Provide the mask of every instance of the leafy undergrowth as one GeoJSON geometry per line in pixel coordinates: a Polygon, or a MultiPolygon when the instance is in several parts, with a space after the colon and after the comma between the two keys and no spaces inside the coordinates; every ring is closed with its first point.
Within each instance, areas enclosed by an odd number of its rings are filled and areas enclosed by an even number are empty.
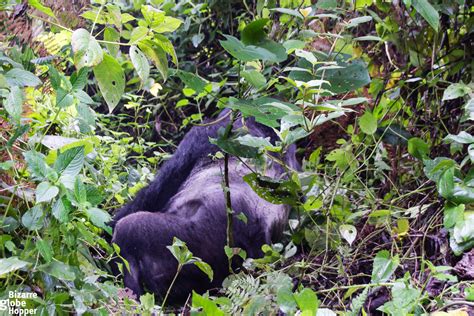
{"type": "MultiPolygon", "coordinates": [[[[474,162],[472,58],[472,7],[468,3],[419,0],[398,2],[321,0],[316,2],[291,0],[273,1],[153,1],[43,2],[30,0],[27,4],[1,3],[0,102],[0,208],[0,312],[12,301],[11,292],[32,294],[20,300],[22,310],[32,309],[41,314],[142,314],[184,312],[208,315],[293,315],[362,315],[382,313],[390,315],[468,315],[474,311],[474,162]],[[222,287],[204,294],[192,293],[184,306],[169,306],[149,293],[137,298],[123,286],[121,275],[113,276],[109,262],[120,255],[120,248],[109,243],[111,230],[107,225],[113,212],[152,180],[161,163],[171,156],[186,130],[224,108],[231,108],[233,117],[251,117],[276,131],[278,142],[239,133],[226,133],[215,140],[221,151],[264,167],[269,154],[284,153],[289,146],[296,143],[303,170],[293,170],[287,165],[287,179],[265,179],[257,172],[246,179],[256,192],[269,201],[293,206],[282,243],[263,246],[264,258],[249,259],[241,249],[226,249],[229,256],[238,255],[246,259],[241,271],[227,278],[222,287]]],[[[169,248],[180,265],[196,264],[211,277],[208,266],[190,254],[185,244],[178,240],[169,248]]]]}

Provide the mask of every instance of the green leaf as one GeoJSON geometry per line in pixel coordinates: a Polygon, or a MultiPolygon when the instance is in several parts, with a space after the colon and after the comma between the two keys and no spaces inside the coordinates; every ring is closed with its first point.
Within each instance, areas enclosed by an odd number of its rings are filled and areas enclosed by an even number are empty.
{"type": "Polygon", "coordinates": [[[197,261],[193,263],[196,266],[207,275],[210,281],[214,280],[213,279],[213,271],[210,265],[205,262],[201,261],[197,261]]]}
{"type": "Polygon", "coordinates": [[[10,86],[22,86],[20,87],[28,86],[33,87],[38,85],[41,84],[41,80],[33,74],[30,72],[22,69],[14,68],[10,70],[4,75],[7,82],[10,86]]]}
{"type": "Polygon", "coordinates": [[[69,221],[69,213],[70,213],[72,209],[72,205],[66,197],[62,197],[62,198],[57,199],[53,206],[52,207],[52,215],[61,223],[65,223],[69,221]]]}
{"type": "Polygon", "coordinates": [[[12,117],[12,119],[15,124],[19,124],[21,119],[22,110],[23,102],[23,93],[21,89],[17,86],[11,86],[10,89],[10,93],[8,94],[4,104],[5,109],[10,116],[12,117]]]}
{"type": "Polygon", "coordinates": [[[242,178],[255,192],[258,196],[267,201],[273,204],[278,204],[299,205],[300,197],[301,194],[300,189],[296,183],[290,180],[276,180],[265,176],[261,176],[257,174],[253,173],[249,173],[242,178]]]}
{"type": "Polygon", "coordinates": [[[43,227],[43,215],[44,215],[42,207],[39,205],[35,205],[35,206],[26,212],[25,213],[22,217],[22,224],[29,230],[37,230],[43,227]]]}
{"type": "Polygon", "coordinates": [[[108,106],[109,113],[113,113],[112,112],[119,102],[121,98],[124,93],[125,87],[125,76],[123,70],[121,66],[114,58],[107,54],[104,54],[102,62],[93,68],[94,74],[98,82],[99,87],[102,94],[108,106]]]}
{"type": "Polygon", "coordinates": [[[277,303],[281,311],[286,314],[291,314],[295,311],[297,304],[294,297],[292,292],[290,288],[283,287],[278,290],[277,295],[277,303]]]}
{"type": "MultiPolygon", "coordinates": [[[[108,42],[119,42],[120,40],[120,33],[114,28],[110,27],[106,27],[104,33],[104,40],[108,42]]],[[[109,53],[112,57],[116,57],[119,51],[119,44],[108,43],[104,43],[109,53]]],[[[133,35],[133,30],[132,33],[133,35]]]]}
{"type": "Polygon", "coordinates": [[[416,306],[419,300],[421,294],[421,290],[417,289],[401,280],[397,280],[397,281],[391,290],[392,297],[392,301],[387,302],[382,306],[377,309],[382,311],[389,315],[409,315],[414,312],[416,306]]]}
{"type": "Polygon", "coordinates": [[[84,162],[84,146],[77,146],[79,147],[74,147],[67,150],[59,154],[54,164],[54,169],[59,173],[61,177],[73,178],[77,176],[81,170],[84,162]]]}
{"type": "Polygon", "coordinates": [[[151,37],[151,31],[146,27],[142,26],[138,26],[132,30],[129,43],[134,45],[138,43],[143,40],[152,38],[151,37]]]}
{"type": "Polygon", "coordinates": [[[277,56],[269,51],[263,48],[251,45],[247,46],[245,45],[235,37],[228,35],[223,36],[227,39],[224,41],[220,41],[221,46],[231,55],[235,58],[244,62],[252,61],[261,59],[262,60],[272,60],[277,59],[277,56]]]}
{"type": "Polygon", "coordinates": [[[176,237],[173,238],[173,244],[170,246],[166,246],[169,250],[177,260],[179,264],[183,265],[191,262],[193,256],[186,245],[187,244],[176,237]]]}
{"type": "Polygon", "coordinates": [[[30,171],[34,179],[43,180],[48,177],[48,175],[55,172],[46,164],[44,155],[38,152],[34,151],[28,151],[23,154],[27,163],[29,171],[30,171]]]}
{"type": "Polygon", "coordinates": [[[447,169],[447,170],[443,172],[437,184],[438,188],[438,191],[441,196],[447,199],[448,199],[453,196],[454,188],[454,173],[455,169],[456,168],[452,167],[447,169]]]}
{"type": "Polygon", "coordinates": [[[155,304],[155,299],[153,294],[151,293],[147,293],[145,294],[140,296],[140,302],[147,311],[151,311],[154,308],[155,304]]]}
{"type": "Polygon", "coordinates": [[[79,70],[75,72],[71,75],[70,80],[72,86],[72,90],[75,91],[83,90],[87,83],[88,78],[90,69],[88,67],[84,67],[79,70]]]}
{"type": "Polygon", "coordinates": [[[98,208],[90,208],[86,210],[86,214],[88,215],[89,219],[94,225],[103,229],[107,231],[110,231],[110,227],[106,223],[110,222],[111,218],[110,214],[98,208]]]}
{"type": "Polygon", "coordinates": [[[71,41],[72,49],[74,53],[74,63],[79,69],[85,66],[92,67],[98,65],[102,62],[104,55],[102,49],[94,37],[86,30],[81,28],[74,31],[72,35],[71,41]]]}
{"type": "Polygon", "coordinates": [[[192,298],[192,306],[195,308],[201,308],[203,311],[204,315],[221,316],[225,315],[223,311],[222,311],[218,308],[216,303],[211,300],[207,297],[202,296],[197,293],[193,291],[192,298]]]}
{"type": "Polygon", "coordinates": [[[172,62],[177,66],[178,66],[178,62],[176,53],[173,45],[169,39],[163,35],[161,34],[155,34],[153,43],[158,46],[162,48],[161,49],[172,57],[172,62]]]}
{"type": "Polygon", "coordinates": [[[43,239],[38,239],[35,244],[36,248],[43,258],[44,258],[47,263],[51,262],[51,261],[53,257],[53,250],[50,244],[50,243],[43,239]]]}
{"type": "Polygon", "coordinates": [[[465,206],[464,204],[456,205],[447,204],[444,208],[444,227],[447,229],[454,227],[456,224],[462,222],[464,217],[465,206]]]}
{"type": "Polygon", "coordinates": [[[150,72],[150,68],[147,57],[135,46],[133,44],[130,48],[130,58],[134,67],[137,72],[138,75],[143,83],[148,79],[150,72]]]}
{"type": "Polygon", "coordinates": [[[159,46],[149,40],[144,40],[137,44],[141,50],[153,63],[157,68],[162,76],[165,81],[168,75],[168,61],[166,56],[166,52],[159,46]]]}
{"type": "Polygon", "coordinates": [[[0,259],[0,278],[4,278],[6,274],[10,273],[17,270],[22,269],[30,265],[30,263],[19,259],[18,257],[14,256],[13,257],[5,258],[0,259]]]}
{"type": "Polygon", "coordinates": [[[427,1],[429,0],[413,0],[412,5],[416,10],[428,23],[437,33],[439,29],[439,22],[440,18],[438,13],[434,7],[427,1]]]}
{"type": "Polygon", "coordinates": [[[198,76],[192,73],[184,71],[178,70],[176,73],[179,78],[184,82],[186,86],[192,89],[198,93],[200,93],[204,92],[206,88],[207,82],[198,76]]]}
{"type": "Polygon", "coordinates": [[[52,185],[48,182],[42,182],[37,186],[36,191],[36,203],[47,202],[48,202],[55,198],[59,192],[59,189],[55,186],[52,185]]]}
{"type": "Polygon", "coordinates": [[[72,93],[61,88],[60,87],[57,91],[56,98],[56,106],[61,109],[67,108],[68,107],[72,105],[74,101],[74,97],[73,97],[72,93]]]}
{"type": "Polygon", "coordinates": [[[280,126],[279,122],[284,116],[293,114],[301,109],[292,104],[280,101],[272,98],[263,97],[255,100],[241,100],[234,98],[230,98],[227,107],[235,110],[239,110],[243,115],[245,117],[254,117],[256,121],[262,124],[273,128],[277,128],[280,126]]]}
{"type": "Polygon", "coordinates": [[[47,15],[56,19],[56,18],[52,10],[48,7],[47,7],[40,3],[40,1],[36,0],[28,0],[28,4],[36,9],[41,12],[47,15]]]}
{"type": "Polygon", "coordinates": [[[377,129],[377,120],[373,115],[373,114],[367,111],[359,118],[359,125],[362,131],[366,134],[371,135],[375,133],[377,129]]]}
{"type": "Polygon", "coordinates": [[[358,17],[350,19],[348,22],[347,28],[350,28],[358,26],[359,24],[366,23],[372,21],[373,18],[370,16],[360,16],[362,17],[358,17]]]}
{"type": "Polygon", "coordinates": [[[421,160],[427,158],[430,152],[430,148],[428,144],[421,139],[416,137],[415,137],[408,139],[408,151],[412,156],[421,160]]]}
{"type": "Polygon", "coordinates": [[[457,135],[450,134],[444,138],[444,141],[448,143],[455,142],[461,144],[470,144],[474,143],[474,136],[464,131],[460,131],[457,135]]]}
{"type": "Polygon", "coordinates": [[[255,70],[251,70],[249,71],[244,71],[241,73],[247,82],[253,86],[258,89],[265,87],[266,83],[266,78],[259,72],[255,70]]]}
{"type": "Polygon", "coordinates": [[[267,35],[264,28],[269,21],[268,17],[263,19],[259,19],[254,21],[250,23],[242,30],[241,35],[241,41],[246,45],[256,45],[265,39],[267,35]]]}
{"type": "Polygon", "coordinates": [[[58,261],[51,261],[53,262],[43,265],[37,267],[38,270],[50,275],[60,280],[69,281],[73,281],[76,279],[76,275],[73,267],[62,262],[58,261]]]}
{"type": "Polygon", "coordinates": [[[374,283],[379,283],[386,282],[393,274],[397,268],[399,264],[399,259],[398,255],[392,258],[391,259],[390,253],[386,250],[382,250],[377,253],[373,263],[373,268],[371,282],[374,283]]]}
{"type": "Polygon", "coordinates": [[[313,290],[309,288],[304,288],[303,290],[298,293],[294,293],[294,297],[298,306],[301,311],[301,316],[309,316],[316,315],[316,311],[317,311],[320,304],[320,302],[317,297],[313,290]]]}

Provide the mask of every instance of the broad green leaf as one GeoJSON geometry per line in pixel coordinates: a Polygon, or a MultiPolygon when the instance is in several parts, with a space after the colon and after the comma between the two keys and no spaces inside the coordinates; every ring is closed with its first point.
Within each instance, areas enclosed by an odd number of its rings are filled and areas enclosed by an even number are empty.
{"type": "Polygon", "coordinates": [[[45,6],[38,0],[28,0],[28,4],[30,5],[39,11],[47,15],[56,19],[56,18],[53,12],[50,8],[45,6]]]}
{"type": "Polygon", "coordinates": [[[138,43],[143,40],[150,39],[151,37],[151,31],[147,28],[143,26],[138,26],[132,30],[129,43],[132,44],[136,45],[138,43]]]}
{"type": "Polygon", "coordinates": [[[72,90],[74,91],[78,91],[84,89],[84,88],[87,84],[87,82],[89,74],[90,69],[88,67],[84,67],[79,70],[73,73],[70,78],[70,82],[72,86],[72,90]]]}
{"type": "Polygon", "coordinates": [[[286,49],[286,53],[289,54],[290,54],[296,50],[299,49],[304,49],[305,45],[306,45],[304,41],[296,40],[288,40],[283,43],[284,48],[286,49]]]}
{"type": "Polygon", "coordinates": [[[48,175],[54,172],[50,167],[46,164],[44,155],[38,152],[34,151],[28,151],[23,154],[27,163],[29,171],[30,171],[34,179],[41,180],[46,179],[48,175]]]}
{"type": "Polygon", "coordinates": [[[164,51],[172,57],[172,61],[177,67],[178,65],[178,61],[176,53],[173,45],[169,39],[163,35],[161,34],[155,34],[153,41],[154,44],[162,48],[163,52],[164,51]]]}
{"type": "Polygon", "coordinates": [[[42,182],[37,186],[36,191],[36,203],[47,202],[51,201],[54,197],[56,197],[59,192],[59,188],[53,185],[52,185],[48,182],[42,182]]]}
{"type": "Polygon", "coordinates": [[[67,150],[59,154],[54,164],[54,169],[59,173],[61,177],[66,177],[73,178],[78,175],[82,168],[84,161],[84,149],[83,145],[78,147],[74,147],[67,150]]]}
{"type": "Polygon", "coordinates": [[[185,84],[188,87],[192,89],[198,93],[200,93],[204,92],[206,88],[207,82],[205,81],[200,77],[192,73],[184,71],[178,70],[176,74],[185,84]]]}
{"type": "Polygon", "coordinates": [[[295,51],[295,55],[299,57],[303,58],[312,64],[313,66],[317,64],[318,62],[318,60],[314,54],[305,50],[301,49],[296,49],[295,51]]]}
{"type": "Polygon", "coordinates": [[[203,312],[203,315],[221,316],[225,315],[223,311],[218,308],[216,303],[211,300],[207,297],[202,296],[197,293],[193,291],[192,298],[192,306],[195,308],[202,308],[203,312]]]}
{"type": "Polygon", "coordinates": [[[456,99],[472,92],[472,89],[467,85],[461,82],[459,83],[454,83],[448,86],[445,91],[444,90],[442,101],[443,99],[443,101],[456,99]]]}
{"type": "Polygon", "coordinates": [[[167,246],[168,249],[173,255],[177,260],[179,264],[183,265],[191,262],[193,258],[193,254],[191,253],[186,245],[187,244],[176,237],[173,238],[173,243],[171,246],[167,246]]]}
{"type": "Polygon", "coordinates": [[[69,214],[72,209],[72,205],[66,197],[62,197],[62,198],[57,199],[53,206],[52,207],[52,215],[61,223],[65,223],[69,221],[69,214]]]}
{"type": "Polygon", "coordinates": [[[154,26],[150,26],[155,32],[160,33],[174,32],[183,22],[179,19],[173,17],[165,16],[163,22],[158,25],[154,26]]]}
{"type": "Polygon", "coordinates": [[[13,257],[3,258],[0,259],[0,278],[5,278],[6,274],[17,270],[22,269],[30,265],[30,263],[19,259],[18,257],[14,256],[13,257]]]}
{"type": "Polygon", "coordinates": [[[460,131],[457,135],[450,134],[444,138],[444,141],[448,143],[455,142],[461,144],[470,144],[474,143],[474,136],[464,131],[460,131]]]}
{"type": "Polygon", "coordinates": [[[9,94],[8,94],[4,104],[5,109],[10,116],[11,116],[13,121],[15,124],[19,124],[21,119],[21,116],[23,108],[23,91],[17,86],[12,86],[11,85],[9,94]]]}
{"type": "Polygon", "coordinates": [[[154,31],[158,33],[172,32],[176,30],[182,23],[182,21],[176,18],[171,17],[165,15],[167,14],[163,11],[156,9],[149,5],[144,5],[141,10],[144,17],[150,28],[154,31]]]}
{"type": "Polygon", "coordinates": [[[263,19],[259,19],[254,21],[250,23],[242,30],[241,35],[241,40],[243,44],[248,45],[256,45],[265,39],[267,35],[264,28],[269,21],[268,17],[263,19]]]}
{"type": "Polygon", "coordinates": [[[393,274],[397,268],[399,264],[399,259],[398,255],[391,257],[390,254],[387,250],[382,250],[377,253],[373,263],[373,268],[371,282],[374,283],[379,283],[386,282],[393,274]]]}
{"type": "Polygon", "coordinates": [[[147,57],[134,45],[130,47],[130,58],[134,67],[143,83],[148,79],[150,72],[150,68],[147,57]]]}
{"type": "Polygon", "coordinates": [[[261,151],[266,150],[277,152],[277,151],[281,150],[281,146],[275,146],[270,142],[270,138],[257,137],[249,134],[247,134],[242,136],[238,136],[235,140],[239,143],[246,146],[257,148],[261,151]]]}
{"type": "Polygon", "coordinates": [[[220,41],[222,47],[231,55],[235,58],[244,62],[252,61],[261,59],[262,60],[272,60],[277,59],[277,56],[271,52],[263,48],[251,45],[247,46],[245,45],[235,37],[228,35],[223,36],[227,39],[224,41],[220,41]]]}
{"type": "Polygon", "coordinates": [[[439,194],[443,197],[447,199],[448,199],[453,196],[454,186],[454,172],[455,168],[451,167],[444,171],[437,184],[439,194]]]}
{"type": "Polygon", "coordinates": [[[457,222],[455,226],[451,235],[450,241],[450,245],[456,255],[460,255],[464,251],[474,247],[474,212],[465,212],[463,220],[457,222]]]}
{"type": "Polygon", "coordinates": [[[277,295],[277,303],[281,311],[286,314],[292,314],[295,310],[297,306],[297,304],[295,300],[295,298],[290,288],[283,287],[278,290],[277,295]]]}
{"type": "Polygon", "coordinates": [[[439,29],[439,22],[440,18],[438,13],[434,7],[427,1],[429,0],[412,0],[412,5],[416,10],[428,23],[437,33],[439,29]]]}
{"type": "Polygon", "coordinates": [[[264,97],[254,100],[241,100],[234,98],[230,98],[227,107],[235,110],[239,110],[243,115],[245,117],[254,117],[256,121],[269,127],[276,128],[280,126],[279,121],[285,116],[301,110],[295,105],[270,98],[264,97]]]}
{"type": "Polygon", "coordinates": [[[112,57],[116,57],[118,54],[120,45],[118,44],[113,44],[119,42],[120,40],[120,34],[115,28],[111,27],[106,27],[104,33],[104,40],[108,42],[114,42],[114,43],[105,43],[105,45],[109,53],[112,57]]]}
{"type": "Polygon", "coordinates": [[[112,112],[119,102],[121,98],[124,93],[125,87],[125,76],[122,68],[120,64],[114,58],[107,54],[104,54],[102,62],[93,68],[94,74],[98,82],[99,87],[102,94],[108,106],[109,113],[113,113],[112,112]]]}
{"type": "Polygon", "coordinates": [[[24,227],[25,227],[29,230],[37,230],[43,227],[43,215],[44,215],[42,207],[39,205],[35,205],[34,207],[29,210],[23,215],[21,220],[24,227]]]}
{"type": "Polygon", "coordinates": [[[428,158],[428,156],[430,152],[430,148],[428,144],[421,139],[416,137],[415,137],[408,139],[408,152],[414,157],[419,159],[423,159],[428,158]]]}
{"type": "Polygon", "coordinates": [[[61,109],[67,108],[68,107],[72,105],[74,101],[74,98],[72,93],[61,88],[60,87],[57,91],[56,98],[56,106],[61,109]]]}
{"type": "Polygon", "coordinates": [[[275,9],[271,9],[271,11],[275,11],[280,13],[290,15],[298,18],[303,19],[303,15],[297,10],[285,8],[273,8],[275,9]]]}
{"type": "Polygon", "coordinates": [[[60,280],[67,281],[73,281],[76,279],[76,275],[73,267],[69,265],[59,261],[51,261],[53,262],[43,265],[37,267],[38,270],[50,275],[60,280]]]}
{"type": "Polygon", "coordinates": [[[98,208],[91,208],[86,210],[86,214],[88,215],[89,219],[94,225],[103,229],[107,231],[111,229],[110,228],[106,223],[110,222],[111,218],[110,214],[98,208]]]}
{"type": "Polygon", "coordinates": [[[377,120],[373,115],[373,114],[367,111],[359,118],[359,125],[362,131],[366,134],[371,135],[375,133],[377,129],[377,120]]]}
{"type": "Polygon", "coordinates": [[[218,137],[215,139],[210,139],[210,142],[218,147],[225,152],[231,155],[244,158],[257,158],[260,154],[259,149],[252,146],[245,145],[235,139],[237,139],[236,135],[232,135],[226,139],[223,135],[223,133],[219,133],[218,137]]]}
{"type": "Polygon", "coordinates": [[[157,68],[165,81],[166,81],[168,74],[168,62],[167,58],[166,53],[161,47],[149,40],[144,40],[137,44],[141,50],[153,63],[157,68]]]}
{"type": "Polygon", "coordinates": [[[214,280],[213,279],[213,271],[210,265],[205,262],[201,261],[195,261],[193,264],[196,266],[207,275],[210,281],[214,280]]]}
{"type": "Polygon", "coordinates": [[[28,86],[33,87],[38,85],[41,84],[41,80],[33,74],[30,72],[22,69],[16,68],[12,68],[14,69],[9,70],[4,76],[8,84],[12,86],[22,86],[20,87],[28,86]]]}
{"type": "Polygon", "coordinates": [[[339,227],[339,231],[341,235],[351,246],[357,235],[357,229],[352,225],[340,225],[339,227]]]}
{"type": "Polygon", "coordinates": [[[84,29],[78,29],[73,32],[71,42],[72,47],[74,54],[74,60],[75,64],[79,69],[85,66],[92,67],[98,65],[102,62],[103,58],[103,53],[102,49],[94,37],[90,35],[88,31],[84,29]]]}
{"type": "Polygon", "coordinates": [[[45,260],[47,263],[51,262],[51,261],[53,257],[53,250],[50,243],[43,239],[38,239],[35,244],[36,248],[41,255],[45,260]]]}
{"type": "Polygon", "coordinates": [[[244,71],[241,73],[247,82],[253,86],[258,89],[265,87],[266,83],[266,78],[259,72],[255,70],[250,70],[248,71],[244,71]]]}
{"type": "Polygon", "coordinates": [[[269,202],[275,204],[300,205],[300,189],[296,183],[290,180],[277,180],[267,177],[258,175],[254,173],[251,173],[243,177],[244,181],[253,189],[258,196],[269,202]]]}
{"type": "Polygon", "coordinates": [[[301,315],[304,316],[310,316],[315,315],[320,303],[314,291],[309,288],[304,288],[303,290],[298,293],[294,293],[294,297],[298,306],[301,311],[301,315]]]}
{"type": "Polygon", "coordinates": [[[448,203],[447,204],[444,208],[444,227],[447,229],[454,227],[456,224],[462,222],[464,217],[465,206],[464,204],[456,205],[452,205],[448,203]]]}
{"type": "Polygon", "coordinates": [[[391,291],[392,300],[386,303],[377,309],[389,315],[409,315],[413,313],[421,295],[421,290],[414,287],[405,283],[404,280],[397,280],[391,291]]]}
{"type": "Polygon", "coordinates": [[[147,293],[145,294],[140,296],[140,302],[146,310],[151,310],[154,308],[155,304],[155,298],[153,294],[151,293],[147,293]]]}

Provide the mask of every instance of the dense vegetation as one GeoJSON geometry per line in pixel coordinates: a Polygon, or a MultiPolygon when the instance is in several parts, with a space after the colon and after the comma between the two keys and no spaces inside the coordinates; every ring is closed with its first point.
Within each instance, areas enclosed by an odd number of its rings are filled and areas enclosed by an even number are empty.
{"type": "MultiPolygon", "coordinates": [[[[389,315],[428,314],[466,315],[474,307],[474,162],[472,58],[473,7],[466,1],[408,0],[391,2],[366,0],[265,0],[249,1],[227,0],[172,0],[26,1],[9,0],[1,2],[0,95],[0,300],[8,297],[10,291],[37,293],[37,297],[25,302],[43,315],[180,312],[183,308],[196,314],[217,315],[293,314],[308,315],[364,315],[381,311],[389,315]],[[231,108],[231,118],[250,117],[275,130],[280,140],[274,145],[266,139],[228,130],[212,141],[222,149],[214,158],[226,160],[230,155],[255,162],[258,168],[245,179],[262,198],[293,207],[283,242],[263,247],[265,258],[245,260],[243,271],[228,277],[221,289],[202,295],[193,293],[185,306],[170,306],[150,293],[135,298],[110,271],[110,260],[120,255],[119,248],[109,244],[111,231],[107,224],[113,212],[145,186],[175,149],[184,132],[225,108],[231,108]],[[260,175],[271,152],[284,152],[292,144],[297,144],[303,170],[287,168],[288,180],[269,179],[260,175]]],[[[213,273],[178,240],[169,248],[181,265],[198,264],[211,278],[213,273]]],[[[246,257],[244,250],[226,247],[227,255],[246,257]]]]}

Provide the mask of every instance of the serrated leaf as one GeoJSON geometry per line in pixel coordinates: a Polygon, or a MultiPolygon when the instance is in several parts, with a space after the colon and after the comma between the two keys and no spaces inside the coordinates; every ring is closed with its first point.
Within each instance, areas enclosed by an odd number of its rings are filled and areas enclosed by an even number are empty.
{"type": "Polygon", "coordinates": [[[143,83],[148,79],[150,72],[150,66],[146,57],[138,48],[137,46],[133,45],[130,48],[130,58],[135,69],[136,70],[138,75],[143,83]]]}
{"type": "Polygon", "coordinates": [[[59,154],[58,158],[56,160],[54,165],[54,169],[60,174],[61,178],[66,177],[73,178],[77,176],[81,170],[84,162],[84,149],[83,145],[78,147],[74,147],[67,150],[59,154]]]}
{"type": "Polygon", "coordinates": [[[34,151],[28,151],[23,154],[27,163],[29,171],[30,171],[34,179],[43,180],[48,177],[48,176],[55,171],[47,165],[45,161],[45,157],[41,153],[34,151]]]}
{"type": "Polygon", "coordinates": [[[51,246],[48,242],[43,239],[38,239],[35,244],[36,248],[41,255],[45,260],[47,263],[51,262],[51,261],[53,257],[53,251],[51,246]]]}
{"type": "Polygon", "coordinates": [[[112,112],[119,102],[121,98],[124,93],[125,87],[125,76],[123,70],[121,66],[116,60],[116,59],[107,54],[104,54],[102,62],[93,68],[94,74],[98,82],[99,87],[102,94],[108,106],[109,113],[113,113],[112,112]]]}
{"type": "Polygon", "coordinates": [[[61,223],[65,223],[69,221],[69,211],[70,213],[72,207],[70,202],[68,201],[66,197],[61,198],[57,199],[52,208],[52,215],[61,223]]]}
{"type": "Polygon", "coordinates": [[[47,202],[48,202],[55,198],[59,192],[59,189],[55,186],[52,185],[48,182],[42,182],[37,186],[36,191],[36,203],[47,202]]]}
{"type": "Polygon", "coordinates": [[[104,55],[102,49],[94,37],[86,30],[81,28],[74,31],[72,35],[71,42],[72,47],[74,54],[74,58],[75,64],[79,69],[85,66],[92,67],[98,65],[102,62],[104,55]]]}

